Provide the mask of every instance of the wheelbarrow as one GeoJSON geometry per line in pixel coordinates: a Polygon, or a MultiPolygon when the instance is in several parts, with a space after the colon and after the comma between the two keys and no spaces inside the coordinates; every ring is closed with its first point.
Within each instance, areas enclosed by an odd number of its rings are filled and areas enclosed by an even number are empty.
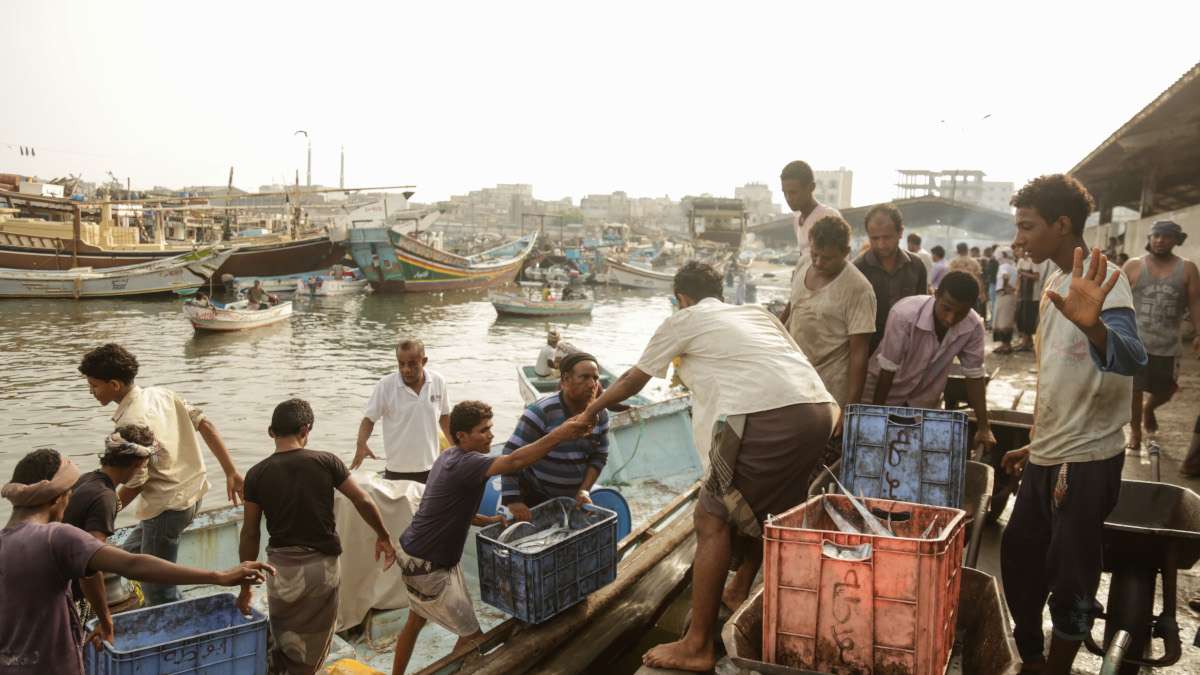
{"type": "MultiPolygon", "coordinates": [[[[1021,665],[996,578],[969,567],[963,569],[958,607],[955,645],[946,671],[947,675],[1014,675],[1019,672],[1021,665]]],[[[796,669],[762,662],[762,604],[763,592],[761,588],[732,615],[721,630],[721,638],[727,654],[740,673],[756,672],[766,675],[817,675],[812,671],[796,669]]]]}
{"type": "MultiPolygon", "coordinates": [[[[1181,657],[1182,643],[1176,617],[1177,595],[1176,572],[1191,568],[1200,558],[1200,495],[1184,487],[1148,481],[1122,480],[1118,504],[1105,522],[1103,560],[1105,571],[1112,573],[1106,609],[1101,616],[1105,623],[1104,644],[1109,650],[1105,663],[1107,671],[1124,675],[1136,675],[1141,667],[1158,668],[1175,664],[1181,657]],[[1162,575],[1163,610],[1157,617],[1153,616],[1157,578],[1162,575]],[[1154,638],[1164,642],[1164,654],[1156,657],[1149,656],[1154,638]]],[[[1084,640],[1089,650],[1098,656],[1105,656],[1105,650],[1089,636],[1084,640]]]]}
{"type": "MultiPolygon", "coordinates": [[[[990,504],[987,511],[987,520],[994,521],[1003,513],[1009,499],[1019,485],[1019,478],[1006,473],[1001,464],[1003,456],[1009,451],[1027,446],[1030,441],[1030,435],[1034,419],[1031,413],[999,409],[995,410],[989,409],[989,424],[997,442],[993,449],[985,457],[977,458],[992,467],[994,472],[994,480],[990,504]]],[[[974,412],[968,410],[968,437],[973,438],[977,428],[974,412]]]]}
{"type": "MultiPolygon", "coordinates": [[[[965,548],[964,564],[969,567],[975,566],[979,553],[985,521],[983,515],[986,511],[990,502],[993,489],[993,468],[983,463],[969,460],[966,464],[963,509],[966,513],[966,524],[968,528],[967,542],[965,548]]],[[[822,472],[810,486],[808,494],[812,497],[824,493],[836,492],[833,476],[828,472],[822,472]]],[[[829,468],[836,475],[840,474],[841,459],[829,468]]]]}

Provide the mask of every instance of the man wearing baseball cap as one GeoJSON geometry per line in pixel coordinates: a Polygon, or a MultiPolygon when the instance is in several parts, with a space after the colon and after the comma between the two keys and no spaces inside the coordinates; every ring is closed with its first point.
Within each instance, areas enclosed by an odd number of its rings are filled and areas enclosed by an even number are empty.
{"type": "MultiPolygon", "coordinates": [[[[1187,235],[1178,223],[1168,220],[1154,222],[1147,239],[1146,254],[1128,261],[1123,268],[1131,286],[1136,314],[1138,331],[1149,358],[1148,364],[1134,375],[1130,442],[1126,450],[1140,451],[1143,431],[1153,434],[1159,430],[1155,410],[1169,401],[1178,389],[1179,358],[1182,354],[1180,326],[1185,310],[1189,310],[1196,335],[1191,343],[1193,352],[1200,355],[1200,274],[1195,263],[1174,254],[1173,249],[1185,242],[1187,235]],[[1151,395],[1144,401],[1143,392],[1151,395]]],[[[1179,471],[1190,476],[1200,475],[1200,453],[1191,453],[1179,471]]]]}

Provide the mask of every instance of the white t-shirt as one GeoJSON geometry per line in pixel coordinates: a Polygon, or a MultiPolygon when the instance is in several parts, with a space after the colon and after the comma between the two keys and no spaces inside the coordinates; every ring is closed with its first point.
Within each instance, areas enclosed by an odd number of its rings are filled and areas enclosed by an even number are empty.
{"type": "Polygon", "coordinates": [[[1016,266],[1009,262],[1003,262],[998,267],[995,285],[995,289],[998,293],[1004,290],[1006,285],[1010,291],[1016,292],[1019,288],[1019,284],[1016,266]]]}
{"type": "Polygon", "coordinates": [[[539,352],[535,366],[535,373],[540,376],[545,377],[551,375],[553,370],[553,362],[556,356],[557,351],[556,347],[551,346],[548,344],[543,344],[539,352]]]}
{"type": "Polygon", "coordinates": [[[825,217],[833,216],[842,217],[838,210],[824,204],[818,203],[811,213],[801,222],[801,212],[794,212],[794,229],[797,239],[797,244],[802,258],[807,257],[809,246],[808,234],[814,224],[825,217]]]}
{"type": "Polygon", "coordinates": [[[659,326],[637,363],[638,369],[652,376],[665,378],[672,359],[680,357],[679,376],[691,391],[693,403],[693,429],[697,448],[703,458],[708,456],[715,424],[721,416],[767,411],[795,404],[833,402],[819,375],[779,320],[761,305],[728,305],[714,298],[707,298],[690,307],[677,311],[659,326]]]}
{"type": "Polygon", "coordinates": [[[916,252],[909,251],[910,254],[918,258],[926,268],[927,280],[933,280],[933,268],[934,264],[931,253],[923,248],[921,248],[916,252]]]}
{"type": "MultiPolygon", "coordinates": [[[[1034,429],[1030,446],[1030,463],[1043,466],[1108,459],[1122,452],[1125,441],[1123,428],[1130,418],[1132,386],[1130,377],[1102,371],[1092,361],[1089,342],[1082,331],[1062,315],[1047,297],[1042,297],[1036,339],[1038,382],[1034,429]]],[[[1119,273],[1121,277],[1106,299],[1102,309],[1133,308],[1131,289],[1127,279],[1113,263],[1108,262],[1107,274],[1119,273]]],[[[1056,268],[1045,285],[1065,298],[1070,284],[1071,275],[1056,268]]],[[[1083,264],[1085,271],[1089,262],[1085,259],[1083,264]]]]}
{"type": "Polygon", "coordinates": [[[399,373],[393,373],[380,380],[367,404],[364,416],[377,424],[382,418],[382,433],[386,458],[386,468],[390,471],[407,473],[428,471],[439,454],[438,432],[440,416],[449,414],[451,408],[444,379],[436,372],[425,369],[425,381],[419,393],[407,387],[399,373]]]}

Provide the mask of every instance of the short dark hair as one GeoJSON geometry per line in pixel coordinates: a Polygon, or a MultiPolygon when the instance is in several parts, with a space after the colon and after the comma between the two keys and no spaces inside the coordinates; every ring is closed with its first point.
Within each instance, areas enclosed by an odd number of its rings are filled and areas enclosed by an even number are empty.
{"type": "Polygon", "coordinates": [[[996,248],[996,245],[991,245],[984,248],[983,254],[990,258],[993,254],[996,248]]]}
{"type": "Polygon", "coordinates": [[[487,404],[480,401],[466,400],[455,405],[451,412],[449,423],[452,444],[458,442],[457,434],[461,432],[465,434],[481,423],[493,417],[492,408],[487,404]]]}
{"type": "Polygon", "coordinates": [[[822,218],[815,223],[809,233],[812,248],[835,248],[839,250],[849,249],[851,232],[850,227],[842,217],[830,215],[822,218]]]}
{"type": "MultiPolygon", "coordinates": [[[[119,427],[114,431],[127,441],[148,447],[153,446],[156,440],[155,436],[149,426],[138,424],[127,424],[119,427]]],[[[134,465],[143,459],[133,454],[113,454],[106,452],[100,456],[100,462],[102,466],[110,466],[116,468],[122,468],[134,465]]]]}
{"type": "MultiPolygon", "coordinates": [[[[875,214],[880,213],[884,213],[889,216],[898,233],[902,230],[903,224],[903,217],[901,212],[893,203],[884,203],[873,206],[867,213],[864,219],[864,229],[866,229],[867,225],[875,214]]],[[[921,240],[918,237],[917,244],[921,240]]]]}
{"type": "Polygon", "coordinates": [[[424,343],[421,340],[413,338],[407,338],[400,341],[397,345],[396,351],[415,350],[424,355],[425,351],[424,343]]]}
{"type": "Polygon", "coordinates": [[[104,381],[117,380],[127,385],[133,383],[139,371],[139,365],[135,356],[119,344],[109,343],[91,350],[85,354],[78,368],[79,372],[85,376],[104,381]]]}
{"type": "Polygon", "coordinates": [[[11,482],[29,485],[53,478],[62,464],[62,457],[58,451],[48,448],[43,448],[28,453],[18,462],[14,470],[11,482]]]}
{"type": "Polygon", "coordinates": [[[723,278],[714,267],[706,263],[695,260],[689,260],[675,273],[673,282],[674,292],[688,296],[698,301],[711,297],[723,300],[723,278]]]}
{"type": "Polygon", "coordinates": [[[945,249],[939,245],[935,245],[930,251],[931,255],[938,256],[936,257],[944,258],[945,254],[945,249]]]}
{"type": "Polygon", "coordinates": [[[273,412],[269,430],[277,437],[284,437],[298,434],[305,427],[312,429],[315,419],[311,406],[307,401],[297,398],[292,398],[277,405],[273,412]]]}
{"type": "Polygon", "coordinates": [[[969,246],[964,242],[959,242],[956,246],[956,250],[959,255],[964,255],[968,254],[969,250],[969,246]]]}
{"type": "Polygon", "coordinates": [[[909,243],[913,243],[919,245],[922,243],[922,239],[920,235],[915,232],[911,232],[907,235],[906,239],[909,243]]]}
{"type": "Polygon", "coordinates": [[[1082,234],[1088,216],[1094,207],[1094,200],[1084,185],[1076,179],[1066,174],[1049,174],[1032,179],[1011,198],[1010,205],[1017,208],[1034,208],[1047,223],[1052,223],[1062,216],[1068,217],[1074,234],[1082,234]]]}
{"type": "Polygon", "coordinates": [[[814,174],[809,164],[800,160],[795,160],[787,164],[783,169],[780,176],[781,180],[797,180],[807,183],[811,183],[815,182],[814,174]]]}
{"type": "Polygon", "coordinates": [[[938,296],[945,293],[957,301],[971,304],[975,303],[979,295],[979,284],[971,274],[963,271],[951,271],[944,276],[939,284],[937,291],[938,296]]]}

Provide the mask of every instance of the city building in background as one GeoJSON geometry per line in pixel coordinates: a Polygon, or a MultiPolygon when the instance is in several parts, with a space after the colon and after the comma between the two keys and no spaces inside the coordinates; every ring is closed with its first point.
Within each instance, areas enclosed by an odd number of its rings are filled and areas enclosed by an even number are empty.
{"type": "Polygon", "coordinates": [[[852,203],[853,172],[843,167],[836,170],[814,170],[815,187],[814,196],[817,201],[840,210],[849,208],[852,203]]]}
{"type": "Polygon", "coordinates": [[[1011,212],[1009,201],[1014,191],[1013,182],[984,180],[985,172],[980,170],[949,170],[933,171],[921,169],[898,169],[899,178],[897,184],[897,199],[908,199],[924,196],[938,196],[948,200],[971,204],[996,211],[1011,212]]]}

